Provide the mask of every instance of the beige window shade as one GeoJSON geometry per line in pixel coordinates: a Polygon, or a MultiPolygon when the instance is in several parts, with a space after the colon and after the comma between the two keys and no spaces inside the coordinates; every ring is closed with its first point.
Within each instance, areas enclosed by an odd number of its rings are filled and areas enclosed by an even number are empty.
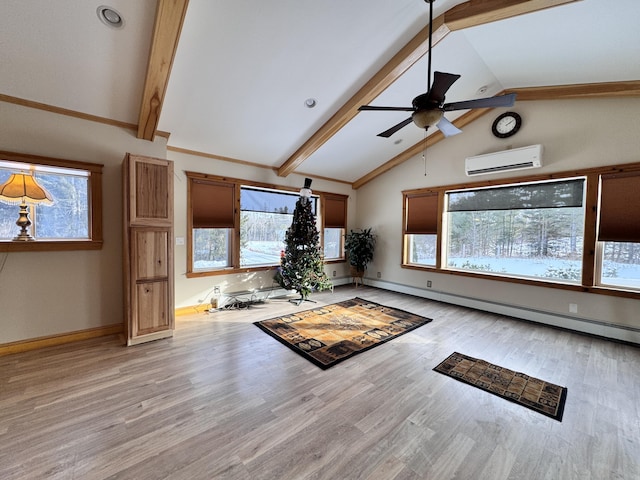
{"type": "Polygon", "coordinates": [[[324,205],[324,228],[346,228],[347,206],[347,196],[329,195],[323,195],[324,205]]]}
{"type": "Polygon", "coordinates": [[[236,205],[235,196],[235,185],[191,178],[191,185],[190,196],[192,212],[192,224],[193,228],[234,228],[235,224],[235,209],[236,205]]]}
{"type": "Polygon", "coordinates": [[[640,242],[640,172],[620,174],[601,176],[600,219],[598,240],[603,241],[628,242],[640,242]]]}
{"type": "Polygon", "coordinates": [[[438,193],[430,193],[426,194],[406,195],[406,228],[405,233],[410,234],[437,234],[438,212],[438,193]]]}

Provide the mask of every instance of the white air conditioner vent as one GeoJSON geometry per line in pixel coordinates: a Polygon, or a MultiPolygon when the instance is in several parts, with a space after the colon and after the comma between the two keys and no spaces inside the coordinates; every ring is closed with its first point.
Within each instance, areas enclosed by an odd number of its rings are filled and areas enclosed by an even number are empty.
{"type": "Polygon", "coordinates": [[[465,158],[465,172],[469,176],[494,173],[498,172],[537,168],[542,167],[542,145],[539,144],[530,146],[471,157],[465,158]]]}

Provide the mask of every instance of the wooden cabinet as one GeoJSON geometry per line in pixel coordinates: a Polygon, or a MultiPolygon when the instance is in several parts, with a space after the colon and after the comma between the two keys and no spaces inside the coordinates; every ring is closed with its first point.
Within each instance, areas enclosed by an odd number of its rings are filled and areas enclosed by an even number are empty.
{"type": "Polygon", "coordinates": [[[124,220],[123,237],[125,317],[126,326],[127,346],[172,336],[174,328],[173,190],[173,162],[166,160],[127,154],[123,163],[124,220]]]}

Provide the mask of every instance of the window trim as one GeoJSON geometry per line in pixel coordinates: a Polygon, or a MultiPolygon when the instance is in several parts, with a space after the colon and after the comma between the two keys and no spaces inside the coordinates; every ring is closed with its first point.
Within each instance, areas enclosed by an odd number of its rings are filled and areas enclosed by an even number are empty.
{"type": "MultiPolygon", "coordinates": [[[[215,175],[189,171],[184,171],[187,178],[187,260],[186,277],[192,278],[273,270],[278,265],[265,265],[240,267],[240,196],[242,187],[254,187],[260,189],[299,193],[299,188],[215,175]],[[213,270],[193,270],[193,254],[192,250],[193,240],[192,203],[191,204],[190,186],[192,180],[196,180],[223,183],[231,183],[235,185],[235,226],[232,231],[231,248],[231,266],[213,270]]],[[[320,233],[321,247],[324,251],[324,219],[322,210],[325,196],[329,195],[336,196],[337,194],[313,190],[313,195],[319,197],[320,207],[316,217],[319,222],[318,229],[320,233]]],[[[325,264],[342,262],[346,259],[332,259],[324,262],[325,264]]]]}
{"type": "Polygon", "coordinates": [[[640,299],[640,292],[611,286],[598,284],[597,259],[596,254],[601,244],[598,240],[597,225],[600,189],[599,188],[600,177],[606,175],[640,172],[640,162],[599,167],[540,175],[534,175],[430,187],[402,191],[403,213],[401,268],[432,272],[513,283],[616,296],[629,298],[640,299]],[[582,267],[582,279],[579,285],[558,282],[500,275],[467,271],[451,270],[441,266],[444,226],[443,205],[445,192],[449,191],[501,186],[516,183],[526,183],[566,179],[585,176],[585,210],[582,267]],[[436,192],[440,198],[438,217],[438,225],[437,266],[432,266],[410,264],[406,263],[406,212],[404,208],[408,196],[422,195],[436,192]]]}
{"type": "Polygon", "coordinates": [[[0,252],[47,251],[99,250],[103,244],[102,195],[102,173],[104,165],[100,164],[49,157],[4,151],[0,151],[0,158],[7,161],[54,167],[60,167],[87,171],[89,175],[89,239],[47,240],[38,240],[31,242],[19,242],[8,240],[0,240],[0,252]]]}

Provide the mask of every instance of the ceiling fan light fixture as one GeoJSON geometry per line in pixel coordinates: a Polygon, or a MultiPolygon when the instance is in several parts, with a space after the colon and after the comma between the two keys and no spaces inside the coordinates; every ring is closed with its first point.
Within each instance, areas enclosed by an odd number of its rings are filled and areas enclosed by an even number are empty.
{"type": "Polygon", "coordinates": [[[432,109],[428,110],[418,110],[412,114],[412,119],[415,125],[422,129],[424,129],[435,125],[439,122],[443,115],[442,111],[438,109],[432,109]]]}

